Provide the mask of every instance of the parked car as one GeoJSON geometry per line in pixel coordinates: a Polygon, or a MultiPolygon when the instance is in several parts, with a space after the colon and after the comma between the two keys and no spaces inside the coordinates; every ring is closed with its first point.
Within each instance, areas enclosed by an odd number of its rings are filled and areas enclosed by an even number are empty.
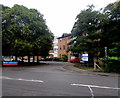
{"type": "Polygon", "coordinates": [[[4,57],[6,56],[2,56],[2,61],[13,61],[14,59],[12,57],[8,56],[4,57]]]}
{"type": "Polygon", "coordinates": [[[5,66],[10,65],[8,66],[14,65],[18,65],[18,62],[14,60],[12,56],[2,56],[2,66],[5,66]]]}
{"type": "Polygon", "coordinates": [[[75,63],[79,62],[79,57],[72,57],[70,60],[71,63],[75,63]]]}

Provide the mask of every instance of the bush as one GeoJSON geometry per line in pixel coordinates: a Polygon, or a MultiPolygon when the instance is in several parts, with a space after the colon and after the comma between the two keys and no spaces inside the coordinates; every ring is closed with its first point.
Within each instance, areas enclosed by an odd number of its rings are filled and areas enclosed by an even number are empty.
{"type": "Polygon", "coordinates": [[[53,61],[62,61],[64,60],[60,57],[53,57],[53,61]]]}
{"type": "Polygon", "coordinates": [[[64,60],[60,57],[53,57],[49,58],[46,58],[45,61],[62,61],[64,60]]]}
{"type": "Polygon", "coordinates": [[[62,56],[63,61],[66,62],[68,61],[68,56],[64,54],[62,56]]]}
{"type": "Polygon", "coordinates": [[[120,73],[120,60],[104,60],[105,62],[105,64],[103,68],[104,72],[115,72],[120,73]]]}
{"type": "Polygon", "coordinates": [[[62,57],[56,57],[46,58],[45,61],[67,61],[68,60],[68,56],[66,55],[62,55],[62,57]]]}
{"type": "Polygon", "coordinates": [[[60,57],[58,57],[58,61],[62,61],[64,60],[60,57]]]}

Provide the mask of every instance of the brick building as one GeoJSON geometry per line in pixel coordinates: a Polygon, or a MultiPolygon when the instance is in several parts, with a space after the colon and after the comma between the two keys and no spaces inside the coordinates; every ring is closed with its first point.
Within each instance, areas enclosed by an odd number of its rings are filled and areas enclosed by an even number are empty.
{"type": "Polygon", "coordinates": [[[71,40],[71,34],[69,33],[63,33],[63,35],[62,36],[58,38],[58,57],[60,57],[64,54],[68,55],[68,62],[70,58],[70,52],[68,52],[68,48],[69,48],[68,44],[71,40]]]}

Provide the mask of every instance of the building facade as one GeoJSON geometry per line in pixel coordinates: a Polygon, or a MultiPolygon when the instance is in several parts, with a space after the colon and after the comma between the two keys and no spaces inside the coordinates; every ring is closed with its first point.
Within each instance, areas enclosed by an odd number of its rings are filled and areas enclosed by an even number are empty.
{"type": "Polygon", "coordinates": [[[68,57],[68,62],[70,58],[70,52],[68,52],[69,45],[67,44],[70,43],[71,39],[71,34],[69,33],[63,33],[63,35],[62,36],[58,38],[58,57],[60,57],[64,54],[66,54],[68,57]]]}
{"type": "Polygon", "coordinates": [[[53,40],[51,41],[53,42],[52,46],[52,50],[49,51],[49,58],[52,57],[58,57],[58,39],[56,38],[59,38],[55,36],[53,40]]]}
{"type": "Polygon", "coordinates": [[[58,39],[56,38],[59,38],[55,36],[54,39],[54,43],[53,41],[54,47],[53,46],[54,51],[54,57],[58,57],[58,39]]]}

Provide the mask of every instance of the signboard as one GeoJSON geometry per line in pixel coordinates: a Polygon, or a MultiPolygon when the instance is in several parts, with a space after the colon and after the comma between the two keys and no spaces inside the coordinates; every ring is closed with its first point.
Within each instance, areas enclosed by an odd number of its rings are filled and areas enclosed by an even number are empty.
{"type": "Polygon", "coordinates": [[[3,65],[18,65],[18,62],[14,62],[7,61],[3,62],[3,65]]]}
{"type": "Polygon", "coordinates": [[[88,54],[82,54],[82,60],[84,61],[88,61],[88,54]]]}

